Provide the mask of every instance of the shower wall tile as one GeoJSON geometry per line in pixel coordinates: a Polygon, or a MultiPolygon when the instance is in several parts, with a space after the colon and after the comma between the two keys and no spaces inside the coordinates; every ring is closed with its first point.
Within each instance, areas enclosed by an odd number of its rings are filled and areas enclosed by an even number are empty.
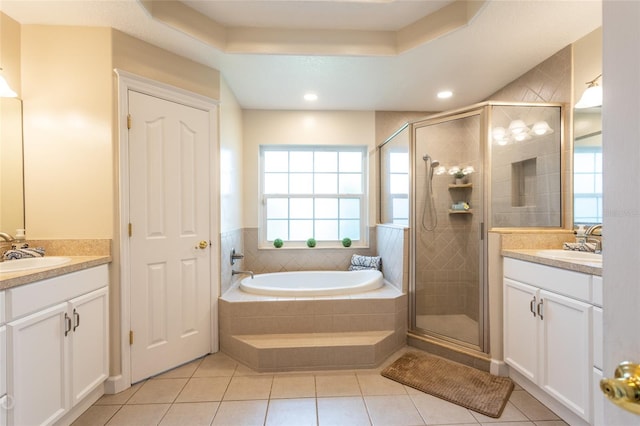
{"type": "Polygon", "coordinates": [[[243,233],[245,251],[244,268],[259,273],[313,270],[347,270],[353,254],[372,256],[376,255],[376,233],[374,228],[369,229],[369,248],[337,248],[333,249],[317,248],[302,248],[290,249],[284,248],[278,249],[272,248],[258,249],[258,228],[244,228],[243,233]]]}
{"type": "Polygon", "coordinates": [[[387,225],[381,224],[376,227],[377,237],[377,251],[382,260],[383,275],[386,280],[405,294],[408,290],[408,233],[409,229],[405,227],[392,225],[387,225]]]}
{"type": "Polygon", "coordinates": [[[230,262],[230,256],[232,249],[236,249],[236,253],[244,253],[243,234],[242,229],[235,229],[237,230],[228,231],[220,234],[220,271],[221,277],[220,281],[221,285],[220,294],[222,295],[232,287],[235,282],[242,278],[242,276],[232,276],[231,272],[232,269],[239,270],[244,270],[245,261],[243,259],[235,261],[233,267],[230,262]]]}

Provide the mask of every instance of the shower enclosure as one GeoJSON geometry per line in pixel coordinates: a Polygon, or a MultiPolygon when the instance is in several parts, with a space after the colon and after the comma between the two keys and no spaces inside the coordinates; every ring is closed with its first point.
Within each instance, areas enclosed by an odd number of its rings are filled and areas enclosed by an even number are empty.
{"type": "Polygon", "coordinates": [[[407,221],[410,231],[409,290],[410,307],[409,329],[413,335],[424,336],[478,352],[489,353],[488,302],[486,267],[488,229],[504,227],[561,227],[561,195],[562,110],[560,104],[536,104],[487,102],[456,111],[434,115],[406,124],[380,147],[381,205],[381,222],[403,224],[409,211],[407,221]],[[409,185],[404,191],[402,184],[405,180],[409,185]],[[402,159],[409,162],[403,170],[402,159]]]}

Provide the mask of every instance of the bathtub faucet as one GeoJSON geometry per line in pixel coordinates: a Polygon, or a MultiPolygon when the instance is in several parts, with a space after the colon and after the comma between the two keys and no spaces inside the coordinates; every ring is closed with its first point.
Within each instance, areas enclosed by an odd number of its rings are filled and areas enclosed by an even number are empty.
{"type": "Polygon", "coordinates": [[[240,271],[232,270],[232,276],[235,275],[245,274],[249,274],[253,280],[254,276],[254,273],[251,271],[240,271]]]}

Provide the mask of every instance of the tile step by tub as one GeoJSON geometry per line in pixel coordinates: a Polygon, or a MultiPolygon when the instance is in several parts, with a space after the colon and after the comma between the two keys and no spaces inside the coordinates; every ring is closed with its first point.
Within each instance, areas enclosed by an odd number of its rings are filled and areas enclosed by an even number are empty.
{"type": "Polygon", "coordinates": [[[233,342],[228,349],[232,349],[230,354],[252,368],[261,372],[318,369],[372,368],[378,365],[391,353],[396,349],[396,337],[393,331],[374,331],[322,333],[244,335],[237,335],[231,336],[233,342]]]}

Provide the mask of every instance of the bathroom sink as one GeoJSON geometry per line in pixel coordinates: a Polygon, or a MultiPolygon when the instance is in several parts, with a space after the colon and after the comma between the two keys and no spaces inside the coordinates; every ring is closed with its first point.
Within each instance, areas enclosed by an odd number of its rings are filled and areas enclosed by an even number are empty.
{"type": "Polygon", "coordinates": [[[17,272],[40,268],[50,267],[62,265],[71,261],[71,258],[67,257],[53,256],[46,256],[48,257],[27,258],[12,260],[6,260],[0,263],[0,273],[17,272]]]}
{"type": "Polygon", "coordinates": [[[558,249],[560,250],[540,250],[536,253],[538,256],[562,260],[578,262],[601,263],[602,261],[602,255],[594,253],[588,252],[565,250],[558,249]]]}

